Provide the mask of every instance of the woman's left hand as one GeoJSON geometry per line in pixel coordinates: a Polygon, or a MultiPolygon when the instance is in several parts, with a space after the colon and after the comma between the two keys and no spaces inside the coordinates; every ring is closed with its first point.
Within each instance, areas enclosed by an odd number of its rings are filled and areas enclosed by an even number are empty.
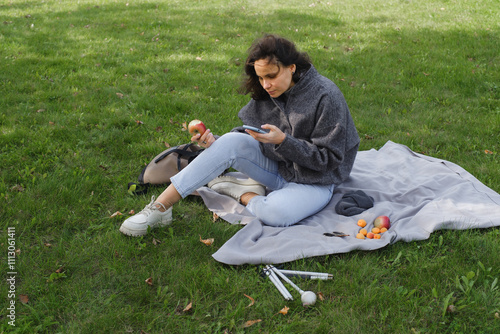
{"type": "Polygon", "coordinates": [[[264,129],[270,130],[268,133],[262,134],[254,131],[248,130],[245,131],[250,134],[252,137],[260,142],[265,143],[271,143],[277,145],[281,144],[285,139],[286,138],[286,134],[282,132],[279,128],[273,125],[269,124],[264,125],[260,127],[264,129]]]}

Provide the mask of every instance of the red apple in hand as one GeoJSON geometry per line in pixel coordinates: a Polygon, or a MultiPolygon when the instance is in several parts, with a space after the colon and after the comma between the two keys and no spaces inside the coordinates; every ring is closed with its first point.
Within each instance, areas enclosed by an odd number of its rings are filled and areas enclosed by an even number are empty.
{"type": "Polygon", "coordinates": [[[192,120],[188,125],[188,129],[189,133],[193,136],[197,134],[204,135],[202,134],[206,131],[206,127],[202,121],[195,119],[196,120],[192,120]]]}
{"type": "Polygon", "coordinates": [[[374,227],[376,227],[380,229],[385,227],[387,229],[391,228],[389,227],[391,226],[389,217],[385,216],[378,216],[374,221],[374,227]]]}

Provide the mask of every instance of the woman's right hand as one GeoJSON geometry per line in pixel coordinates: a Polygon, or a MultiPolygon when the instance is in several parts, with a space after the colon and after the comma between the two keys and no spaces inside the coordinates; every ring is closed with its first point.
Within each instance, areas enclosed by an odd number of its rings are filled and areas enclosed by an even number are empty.
{"type": "Polygon", "coordinates": [[[207,148],[211,146],[215,140],[215,136],[211,133],[210,129],[208,129],[202,134],[204,135],[197,134],[191,137],[191,141],[196,143],[200,146],[204,148],[207,148]]]}

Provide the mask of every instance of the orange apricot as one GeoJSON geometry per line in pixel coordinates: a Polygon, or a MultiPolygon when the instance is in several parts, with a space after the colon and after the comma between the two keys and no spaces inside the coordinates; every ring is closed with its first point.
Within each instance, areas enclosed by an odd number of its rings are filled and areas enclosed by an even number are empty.
{"type": "Polygon", "coordinates": [[[379,234],[374,234],[374,239],[381,239],[381,235],[379,234]]]}
{"type": "Polygon", "coordinates": [[[380,229],[380,233],[383,233],[387,231],[388,229],[384,227],[380,229]]]}
{"type": "Polygon", "coordinates": [[[363,219],[359,219],[357,223],[357,225],[361,227],[365,227],[367,224],[365,220],[363,219]]]}
{"type": "Polygon", "coordinates": [[[372,227],[372,232],[375,234],[379,234],[380,233],[380,229],[375,227],[373,229],[372,227]]]}
{"type": "Polygon", "coordinates": [[[359,233],[363,234],[365,237],[367,235],[368,231],[365,229],[363,228],[359,230],[359,233]]]}
{"type": "Polygon", "coordinates": [[[356,236],[356,238],[361,239],[365,239],[365,238],[364,234],[360,233],[359,232],[356,236]]]}
{"type": "Polygon", "coordinates": [[[366,236],[367,238],[372,239],[374,238],[375,234],[371,232],[368,232],[366,236]]]}

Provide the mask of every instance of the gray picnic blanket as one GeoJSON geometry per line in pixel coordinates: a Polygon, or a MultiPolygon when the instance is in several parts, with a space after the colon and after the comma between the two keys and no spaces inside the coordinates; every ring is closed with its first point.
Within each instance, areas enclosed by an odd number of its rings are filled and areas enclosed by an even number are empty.
{"type": "Polygon", "coordinates": [[[416,153],[405,146],[389,141],[380,150],[359,151],[349,180],[337,187],[330,203],[321,211],[290,227],[282,228],[265,226],[241,205],[231,198],[218,194],[206,187],[198,189],[207,207],[229,223],[246,225],[212,255],[217,261],[232,265],[269,263],[275,264],[293,261],[298,259],[359,250],[375,250],[400,241],[426,240],[434,230],[453,229],[489,228],[500,225],[500,195],[486,186],[465,170],[454,163],[416,153]],[[374,199],[374,206],[359,214],[350,216],[336,214],[335,206],[344,194],[360,190],[374,199]],[[367,229],[371,229],[373,220],[380,215],[390,216],[392,227],[378,239],[356,239],[355,236],[360,228],[356,225],[359,219],[364,219],[368,222],[367,229]],[[322,234],[333,231],[339,231],[350,235],[346,237],[329,237],[322,234]]]}

